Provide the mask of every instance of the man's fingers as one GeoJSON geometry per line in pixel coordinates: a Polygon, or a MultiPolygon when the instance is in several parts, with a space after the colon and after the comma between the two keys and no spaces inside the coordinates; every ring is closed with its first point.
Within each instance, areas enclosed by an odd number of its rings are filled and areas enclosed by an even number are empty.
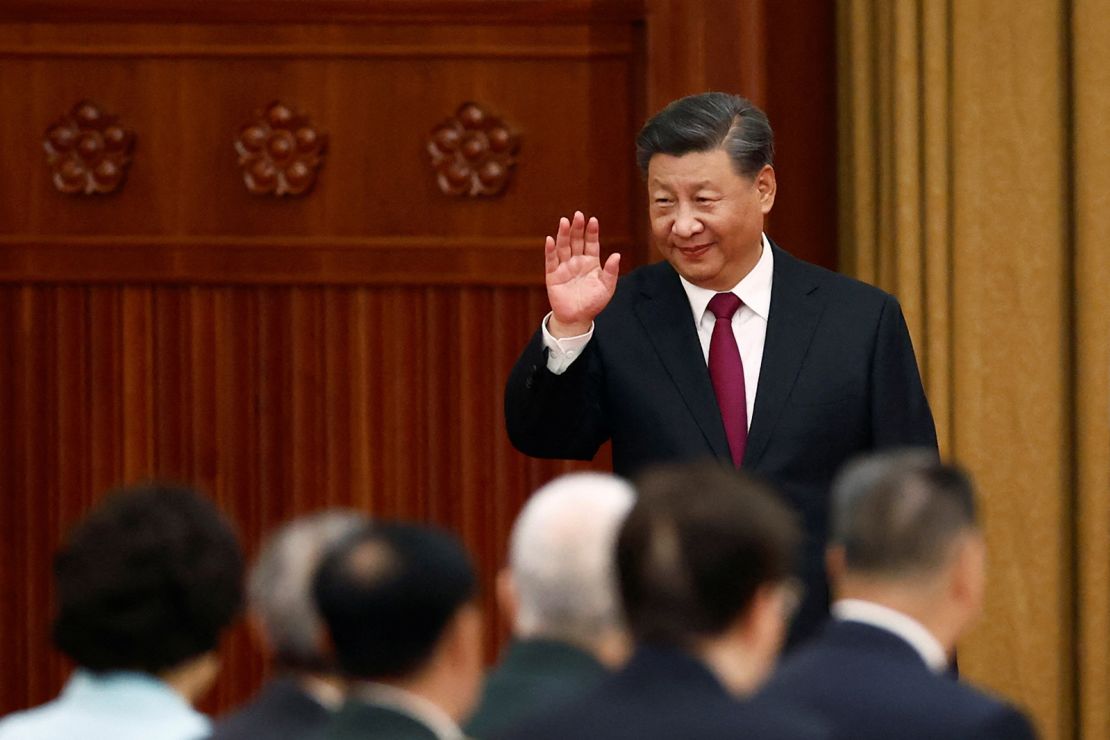
{"type": "Polygon", "coordinates": [[[603,283],[610,292],[614,291],[616,285],[619,273],[620,254],[615,252],[610,255],[606,261],[600,276],[603,283]]]}
{"type": "Polygon", "coordinates": [[[545,264],[545,273],[549,274],[555,271],[559,265],[559,261],[556,252],[555,239],[548,235],[545,240],[544,254],[545,264]]]}
{"type": "Polygon", "coordinates": [[[585,239],[584,254],[588,256],[600,257],[600,248],[599,223],[596,217],[591,217],[586,224],[585,231],[585,239]]]}
{"type": "Polygon", "coordinates": [[[581,211],[575,211],[570,229],[570,243],[572,255],[580,255],[584,253],[585,243],[585,218],[581,211]]]}
{"type": "Polygon", "coordinates": [[[556,254],[558,262],[566,262],[571,256],[570,231],[570,221],[563,216],[560,220],[555,240],[556,254]]]}

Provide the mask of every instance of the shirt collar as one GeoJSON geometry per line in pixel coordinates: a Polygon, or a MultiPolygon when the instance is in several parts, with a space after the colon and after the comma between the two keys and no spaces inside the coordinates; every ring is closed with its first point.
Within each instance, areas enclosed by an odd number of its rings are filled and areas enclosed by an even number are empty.
{"type": "Polygon", "coordinates": [[[131,697],[135,702],[143,702],[149,704],[157,703],[161,705],[194,711],[188,701],[168,684],[154,676],[143,672],[125,671],[113,671],[98,673],[79,668],[73,672],[62,693],[81,700],[90,699],[98,702],[101,697],[110,695],[131,697]]]}
{"type": "Polygon", "coordinates": [[[933,634],[919,622],[906,614],[874,602],[857,599],[843,599],[835,602],[831,608],[832,615],[840,620],[862,623],[890,632],[903,639],[918,653],[929,668],[935,673],[939,673],[946,669],[948,661],[945,649],[933,634]]]}
{"type": "Polygon", "coordinates": [[[408,716],[424,725],[436,735],[439,740],[462,740],[466,737],[455,721],[437,705],[421,696],[394,686],[373,682],[361,682],[354,687],[353,693],[359,698],[377,705],[387,707],[408,716]]]}
{"type": "MultiPolygon", "coordinates": [[[[766,234],[761,234],[762,250],[758,262],[747,275],[729,291],[737,295],[745,305],[766,322],[769,314],[773,269],[773,259],[772,250],[766,234]]],[[[700,322],[707,308],[709,302],[718,292],[694,285],[680,275],[680,281],[686,293],[696,322],[700,322]]]]}

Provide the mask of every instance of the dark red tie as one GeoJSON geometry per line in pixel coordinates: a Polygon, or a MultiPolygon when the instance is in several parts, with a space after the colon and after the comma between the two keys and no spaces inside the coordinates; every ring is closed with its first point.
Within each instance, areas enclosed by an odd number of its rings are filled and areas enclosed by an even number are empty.
{"type": "Polygon", "coordinates": [[[746,391],[742,361],[732,328],[731,318],[743,302],[734,293],[718,293],[709,301],[708,308],[716,318],[711,339],[708,362],[709,372],[716,396],[734,465],[739,468],[743,460],[747,439],[747,416],[746,391]]]}

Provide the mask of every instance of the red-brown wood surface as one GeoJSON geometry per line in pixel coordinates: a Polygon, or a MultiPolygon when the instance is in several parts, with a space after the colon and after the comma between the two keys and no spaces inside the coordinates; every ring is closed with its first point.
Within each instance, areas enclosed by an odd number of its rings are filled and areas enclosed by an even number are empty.
{"type": "MultiPolygon", "coordinates": [[[[626,269],[654,258],[645,244],[644,197],[632,156],[634,134],[655,103],[711,87],[744,91],[767,106],[778,132],[780,194],[771,233],[803,258],[834,264],[833,75],[825,59],[834,39],[831,12],[788,18],[767,0],[736,4],[565,0],[482,2],[355,0],[186,3],[175,0],[13,0],[0,6],[0,469],[0,636],[0,713],[45,701],[59,689],[67,665],[49,646],[51,554],[66,530],[107,487],[155,475],[181,479],[208,488],[236,523],[250,555],[272,526],[324,506],[353,506],[374,514],[438,522],[463,536],[482,574],[491,656],[504,627],[492,606],[492,582],[513,517],[528,492],[569,465],[530,460],[511,449],[502,430],[502,386],[512,362],[545,311],[540,245],[559,215],[580,207],[601,217],[605,249],[622,250],[626,269]],[[275,100],[287,101],[328,136],[326,159],[310,192],[292,199],[252,196],[244,186],[233,142],[256,110],[275,100]],[[51,122],[85,98],[118,116],[137,137],[125,183],[111,195],[65,195],[54,190],[41,144],[51,122]],[[511,180],[500,197],[459,198],[441,193],[425,149],[431,130],[470,99],[505,121],[520,138],[511,180]],[[789,45],[795,32],[820,53],[814,58],[789,45]]],[[[240,625],[223,648],[224,670],[206,709],[223,710],[249,694],[261,679],[264,663],[240,625]]]]}
{"type": "MultiPolygon", "coordinates": [[[[0,486],[6,535],[0,548],[4,571],[0,633],[16,636],[3,646],[8,668],[0,676],[5,710],[45,700],[58,688],[61,664],[51,653],[48,636],[50,556],[63,533],[101,491],[121,483],[154,476],[195,482],[211,492],[236,523],[251,552],[266,532],[291,517],[320,507],[349,506],[381,516],[436,522],[462,535],[482,571],[492,644],[500,629],[490,598],[493,573],[501,561],[507,531],[526,493],[566,466],[531,460],[512,450],[503,431],[500,388],[515,356],[546,310],[543,290],[520,288],[172,287],[0,286],[0,386],[4,424],[0,426],[0,486]]],[[[215,704],[226,707],[257,683],[262,665],[239,630],[229,644],[215,704]]]]}

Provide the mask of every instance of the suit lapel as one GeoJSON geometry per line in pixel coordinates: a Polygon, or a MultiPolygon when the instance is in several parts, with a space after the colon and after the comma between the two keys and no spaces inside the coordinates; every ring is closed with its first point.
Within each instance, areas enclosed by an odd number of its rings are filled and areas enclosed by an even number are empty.
{"type": "Polygon", "coordinates": [[[667,371],[700,429],[709,447],[717,458],[730,459],[730,452],[715,395],[691,313],[689,301],[674,270],[668,265],[662,265],[641,288],[641,296],[634,309],[643,327],[667,371]]]}
{"type": "Polygon", "coordinates": [[[757,466],[765,450],[801,367],[823,309],[823,304],[817,296],[818,284],[802,263],[773,244],[774,258],[771,300],[764,349],[755,402],[743,465],[746,469],[757,466]]]}

